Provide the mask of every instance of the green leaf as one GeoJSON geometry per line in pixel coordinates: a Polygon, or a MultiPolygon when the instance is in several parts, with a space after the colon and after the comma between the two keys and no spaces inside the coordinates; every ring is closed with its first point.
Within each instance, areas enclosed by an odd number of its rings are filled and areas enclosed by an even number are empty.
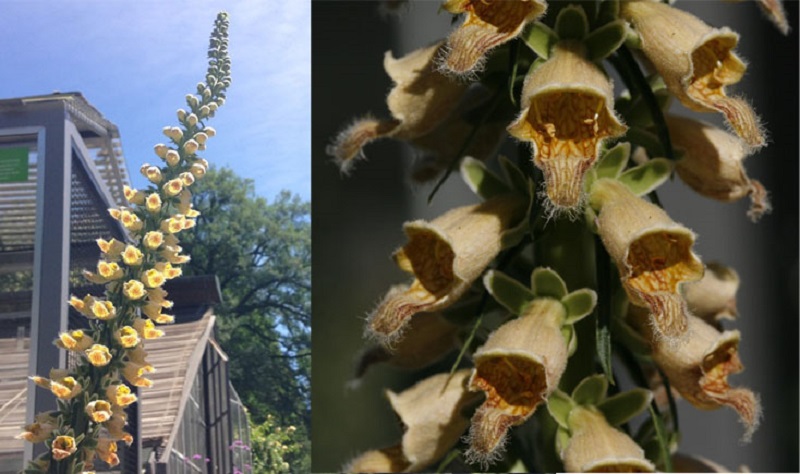
{"type": "Polygon", "coordinates": [[[619,393],[605,400],[596,406],[604,415],[610,424],[616,426],[623,424],[644,411],[649,405],[653,397],[652,392],[646,389],[640,388],[635,388],[629,391],[619,393]]]}
{"type": "Polygon", "coordinates": [[[611,345],[611,337],[609,327],[605,325],[601,325],[598,317],[598,324],[596,328],[596,349],[601,366],[608,381],[612,384],[614,384],[612,364],[611,363],[611,356],[612,352],[611,345]]]}
{"type": "Polygon", "coordinates": [[[578,6],[570,5],[560,11],[555,24],[555,30],[560,40],[574,39],[579,40],[583,39],[587,35],[589,28],[588,20],[582,7],[578,6]]]}
{"type": "Polygon", "coordinates": [[[501,154],[498,160],[504,175],[508,183],[510,183],[513,189],[524,195],[531,195],[528,179],[522,171],[509,159],[501,154]]]}
{"type": "Polygon", "coordinates": [[[631,149],[631,145],[627,141],[616,145],[605,153],[596,164],[595,169],[597,175],[597,179],[604,178],[617,178],[624,170],[628,162],[631,149]]]}
{"type": "Polygon", "coordinates": [[[561,301],[565,306],[567,310],[566,324],[573,324],[582,319],[591,313],[596,305],[597,301],[597,296],[596,292],[590,289],[581,289],[572,292],[565,296],[561,301]]]}
{"type": "Polygon", "coordinates": [[[568,422],[569,415],[575,404],[571,398],[564,392],[558,389],[557,389],[548,397],[547,404],[547,408],[549,413],[561,428],[569,429],[568,422]]]}
{"type": "Polygon", "coordinates": [[[587,47],[588,58],[592,61],[599,61],[609,56],[623,44],[628,34],[628,28],[626,23],[622,20],[616,20],[592,31],[583,42],[587,47]]]}
{"type": "Polygon", "coordinates": [[[569,430],[563,427],[559,426],[556,431],[556,441],[555,446],[558,453],[561,453],[568,445],[570,438],[569,430]]]}
{"type": "Polygon", "coordinates": [[[619,16],[619,0],[601,0],[599,6],[597,18],[599,24],[607,23],[616,20],[619,16]]]}
{"type": "Polygon", "coordinates": [[[540,22],[535,22],[527,31],[523,36],[523,39],[528,46],[541,58],[545,59],[549,58],[552,48],[558,41],[558,36],[554,31],[544,24],[540,22]]]}
{"type": "Polygon", "coordinates": [[[674,168],[673,164],[670,160],[662,158],[654,158],[643,164],[628,170],[621,175],[618,180],[627,186],[632,192],[638,196],[645,195],[652,191],[668,179],[674,168]]]}
{"type": "Polygon", "coordinates": [[[649,406],[650,413],[653,420],[660,451],[661,457],[664,461],[666,472],[673,472],[669,448],[669,436],[667,433],[664,423],[659,414],[656,413],[652,403],[649,406]]]}
{"type": "Polygon", "coordinates": [[[576,332],[573,325],[565,325],[561,327],[561,332],[562,336],[567,344],[568,350],[568,355],[571,356],[574,354],[577,349],[577,339],[576,332]]]}
{"type": "Polygon", "coordinates": [[[536,297],[528,288],[526,288],[523,284],[501,272],[494,270],[490,270],[485,275],[483,279],[484,285],[487,290],[494,298],[500,304],[514,314],[519,316],[527,305],[536,297]]]}
{"type": "Polygon", "coordinates": [[[486,166],[480,161],[471,157],[465,157],[462,161],[460,170],[462,178],[471,190],[484,199],[488,199],[492,197],[510,192],[510,188],[497,176],[486,168],[486,166]]]}
{"type": "Polygon", "coordinates": [[[531,279],[531,287],[535,295],[542,297],[552,297],[561,300],[567,293],[567,289],[566,285],[556,271],[546,267],[539,267],[532,272],[531,279]]]}
{"type": "Polygon", "coordinates": [[[608,382],[604,375],[593,375],[583,379],[573,391],[572,396],[575,403],[581,405],[596,405],[602,401],[605,397],[606,392],[608,388],[608,382]]]}

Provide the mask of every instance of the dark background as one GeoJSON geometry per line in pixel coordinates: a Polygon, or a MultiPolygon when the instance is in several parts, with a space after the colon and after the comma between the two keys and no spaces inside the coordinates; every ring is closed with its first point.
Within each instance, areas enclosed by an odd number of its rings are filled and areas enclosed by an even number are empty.
{"type": "MultiPolygon", "coordinates": [[[[313,471],[338,471],[345,462],[361,452],[398,443],[402,430],[383,395],[383,389],[402,390],[413,382],[409,376],[382,366],[369,372],[358,389],[346,388],[356,356],[362,346],[363,319],[390,286],[408,279],[390,260],[391,251],[404,243],[401,225],[405,220],[434,217],[454,205],[472,202],[471,194],[455,175],[429,208],[424,202],[431,187],[410,184],[408,177],[413,157],[405,145],[386,140],[366,147],[367,161],[358,162],[351,177],[343,177],[324,150],[338,131],[355,118],[370,113],[382,118],[389,115],[383,100],[392,85],[382,69],[384,51],[392,50],[397,57],[448,34],[451,15],[437,12],[439,2],[417,2],[399,18],[380,16],[375,2],[313,1],[312,6],[312,66],[313,320],[313,471]]],[[[695,231],[699,236],[696,249],[704,261],[718,261],[732,266],[740,273],[739,320],[725,327],[742,331],[740,353],[747,370],[730,378],[732,386],[748,386],[760,394],[765,417],[751,444],[739,445],[742,430],[732,409],[701,412],[680,401],[681,451],[704,456],[735,470],[743,463],[755,471],[798,471],[798,110],[798,2],[785,2],[794,32],[784,38],[760,13],[753,2],[679,1],[675,6],[692,11],[714,27],[726,25],[742,35],[737,52],[750,64],[744,80],[729,91],[751,100],[769,132],[770,146],[746,160],[749,176],[762,182],[771,193],[774,212],[755,225],[746,218],[747,200],[728,205],[699,197],[676,179],[659,191],[663,204],[673,218],[695,231]]],[[[716,114],[704,114],[703,120],[721,124],[716,114]]]]}

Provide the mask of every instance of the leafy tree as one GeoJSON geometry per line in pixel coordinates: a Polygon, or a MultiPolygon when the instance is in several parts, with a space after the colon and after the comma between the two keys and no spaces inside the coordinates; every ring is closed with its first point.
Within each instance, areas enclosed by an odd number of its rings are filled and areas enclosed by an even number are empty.
{"type": "MultiPolygon", "coordinates": [[[[195,232],[189,232],[182,242],[192,261],[184,267],[185,274],[215,274],[219,279],[224,301],[214,310],[218,317],[218,340],[230,357],[229,369],[232,382],[250,412],[254,423],[263,424],[273,413],[279,426],[296,425],[298,438],[310,434],[310,203],[282,190],[271,203],[255,194],[253,180],[237,177],[230,169],[224,168],[217,170],[212,168],[200,182],[193,197],[194,207],[201,212],[195,232]]],[[[292,453],[292,466],[303,464],[302,458],[310,454],[306,449],[304,453],[292,453]]]]}

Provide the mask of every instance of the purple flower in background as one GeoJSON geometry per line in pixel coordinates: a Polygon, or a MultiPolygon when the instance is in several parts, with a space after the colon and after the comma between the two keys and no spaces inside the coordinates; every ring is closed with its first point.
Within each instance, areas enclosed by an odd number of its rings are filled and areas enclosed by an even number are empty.
{"type": "Polygon", "coordinates": [[[199,454],[194,454],[192,457],[193,460],[201,460],[202,458],[203,457],[199,454]]]}

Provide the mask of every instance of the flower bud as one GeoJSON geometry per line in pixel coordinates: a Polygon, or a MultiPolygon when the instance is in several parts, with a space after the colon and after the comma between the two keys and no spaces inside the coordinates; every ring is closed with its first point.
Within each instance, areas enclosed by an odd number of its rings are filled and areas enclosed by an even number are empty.
{"type": "Polygon", "coordinates": [[[163,133],[175,142],[179,142],[183,137],[183,132],[180,128],[176,127],[168,127],[163,127],[163,133]]]}
{"type": "Polygon", "coordinates": [[[192,174],[196,179],[200,179],[204,177],[206,172],[206,167],[199,163],[195,163],[191,165],[190,170],[192,174]]]}
{"type": "Polygon", "coordinates": [[[192,139],[191,139],[184,143],[183,148],[186,153],[190,155],[195,153],[198,150],[199,146],[198,142],[192,139]]]}
{"type": "Polygon", "coordinates": [[[155,184],[159,184],[162,180],[162,174],[160,168],[153,166],[149,166],[144,169],[143,173],[148,180],[155,184]]]}
{"type": "Polygon", "coordinates": [[[200,133],[195,134],[193,138],[198,144],[203,145],[204,145],[209,137],[207,134],[203,132],[198,132],[200,133]]]}
{"type": "Polygon", "coordinates": [[[187,115],[187,112],[183,109],[178,109],[176,113],[177,117],[179,121],[184,121],[187,115]]]}

